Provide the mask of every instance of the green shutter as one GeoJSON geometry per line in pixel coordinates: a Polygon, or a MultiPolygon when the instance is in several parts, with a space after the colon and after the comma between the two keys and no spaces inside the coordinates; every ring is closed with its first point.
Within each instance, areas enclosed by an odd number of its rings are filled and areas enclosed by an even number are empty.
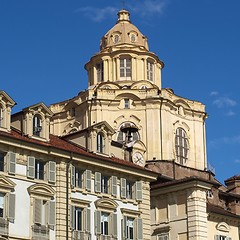
{"type": "Polygon", "coordinates": [[[12,174],[15,174],[16,168],[16,153],[10,152],[8,152],[7,156],[8,172],[12,174]]]}
{"type": "Polygon", "coordinates": [[[42,222],[42,206],[43,204],[41,199],[34,199],[34,223],[36,223],[41,224],[42,222]]]}
{"type": "Polygon", "coordinates": [[[73,165],[71,165],[71,187],[74,188],[75,186],[75,166],[73,165]]]}
{"type": "Polygon", "coordinates": [[[8,196],[8,202],[7,204],[8,208],[7,212],[7,216],[9,220],[10,221],[14,221],[15,217],[15,198],[16,198],[15,194],[10,193],[6,196],[8,196]]]}
{"type": "Polygon", "coordinates": [[[71,208],[70,213],[70,223],[71,229],[74,229],[75,227],[75,206],[71,206],[70,210],[71,208]]]}
{"type": "Polygon", "coordinates": [[[101,173],[97,172],[95,174],[95,192],[99,192],[97,193],[101,192],[101,173]]]}
{"type": "Polygon", "coordinates": [[[49,161],[48,166],[48,178],[49,182],[55,183],[56,181],[56,163],[52,161],[49,161]]]}
{"type": "Polygon", "coordinates": [[[113,196],[115,196],[116,198],[117,194],[117,177],[116,176],[112,176],[111,181],[112,179],[112,191],[111,191],[113,196]]]}
{"type": "Polygon", "coordinates": [[[95,234],[97,235],[101,234],[101,211],[96,211],[95,214],[95,234]]]}
{"type": "Polygon", "coordinates": [[[126,179],[125,178],[121,178],[120,180],[121,184],[121,198],[126,198],[126,179]]]}
{"type": "Polygon", "coordinates": [[[136,230],[137,238],[138,240],[142,240],[143,238],[143,226],[142,219],[141,218],[137,218],[136,220],[135,218],[136,224],[136,230]]]}
{"type": "Polygon", "coordinates": [[[49,209],[48,213],[49,213],[48,219],[48,223],[49,225],[54,226],[55,224],[55,218],[56,218],[55,214],[56,216],[55,211],[55,202],[50,201],[48,204],[49,209]]]}
{"type": "Polygon", "coordinates": [[[118,229],[117,222],[117,214],[113,214],[111,215],[112,219],[112,224],[111,229],[112,227],[112,234],[116,239],[117,237],[117,233],[118,235],[117,230],[118,229]]]}
{"type": "Polygon", "coordinates": [[[32,178],[36,177],[35,176],[35,157],[29,156],[28,159],[27,173],[27,177],[32,178]]]}
{"type": "Polygon", "coordinates": [[[137,181],[135,185],[136,191],[136,200],[138,201],[142,201],[142,182],[141,181],[137,181]]]}
{"type": "Polygon", "coordinates": [[[85,215],[85,229],[84,230],[89,233],[90,233],[91,229],[91,213],[90,209],[84,209],[85,215]]]}

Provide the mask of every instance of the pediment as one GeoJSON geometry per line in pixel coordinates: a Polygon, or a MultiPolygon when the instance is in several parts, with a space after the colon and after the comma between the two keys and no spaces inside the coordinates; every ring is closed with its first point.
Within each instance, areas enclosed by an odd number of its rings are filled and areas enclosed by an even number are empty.
{"type": "Polygon", "coordinates": [[[0,175],[0,186],[1,192],[9,192],[14,189],[14,188],[16,184],[8,178],[6,176],[2,175],[0,175]]]}
{"type": "Polygon", "coordinates": [[[32,195],[40,196],[44,197],[53,198],[55,194],[55,190],[50,186],[46,184],[42,184],[36,183],[38,184],[35,184],[29,187],[28,190],[29,194],[32,195]]]}
{"type": "Polygon", "coordinates": [[[38,112],[39,114],[43,113],[41,114],[52,116],[53,114],[53,113],[45,104],[41,102],[41,103],[36,104],[23,109],[24,112],[36,112],[34,113],[38,112]]]}
{"type": "Polygon", "coordinates": [[[91,130],[91,128],[95,130],[99,130],[107,132],[113,135],[115,132],[113,128],[105,121],[103,121],[98,123],[97,123],[91,126],[90,128],[91,130]]]}
{"type": "Polygon", "coordinates": [[[225,232],[229,232],[230,230],[230,228],[228,224],[224,222],[221,222],[217,224],[216,227],[217,230],[225,232]]]}
{"type": "Polygon", "coordinates": [[[158,89],[158,87],[152,83],[148,81],[144,80],[140,80],[142,81],[138,81],[132,84],[131,89],[144,89],[143,87],[145,86],[147,88],[154,88],[158,89]]]}
{"type": "Polygon", "coordinates": [[[183,108],[190,109],[190,106],[186,103],[187,102],[182,99],[178,99],[174,101],[174,104],[178,106],[182,106],[183,108]]]}
{"type": "Polygon", "coordinates": [[[0,90],[0,102],[4,102],[6,104],[11,106],[12,108],[16,103],[6,92],[2,90],[1,92],[0,90]]]}
{"type": "Polygon", "coordinates": [[[118,205],[114,200],[106,198],[100,198],[102,199],[97,199],[99,200],[95,201],[95,205],[97,209],[101,209],[106,210],[106,209],[110,211],[115,211],[117,209],[118,205]]]}

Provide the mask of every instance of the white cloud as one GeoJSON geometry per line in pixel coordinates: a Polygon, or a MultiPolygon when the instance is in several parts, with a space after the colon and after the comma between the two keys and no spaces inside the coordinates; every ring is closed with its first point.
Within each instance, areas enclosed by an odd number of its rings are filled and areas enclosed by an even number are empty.
{"type": "Polygon", "coordinates": [[[216,148],[225,144],[231,145],[232,144],[240,144],[240,135],[235,135],[237,136],[229,137],[224,137],[216,139],[210,140],[208,143],[209,147],[216,148]]]}
{"type": "Polygon", "coordinates": [[[235,116],[237,114],[231,110],[229,110],[226,114],[226,115],[232,117],[230,116],[235,116]]]}
{"type": "Polygon", "coordinates": [[[161,1],[157,0],[144,0],[138,1],[134,0],[136,1],[132,1],[132,3],[128,3],[128,7],[134,12],[137,12],[144,16],[144,15],[153,14],[162,14],[167,2],[166,0],[161,1]]]}
{"type": "Polygon", "coordinates": [[[210,96],[215,96],[219,94],[217,91],[212,91],[210,94],[210,96]]]}
{"type": "Polygon", "coordinates": [[[233,107],[237,105],[237,102],[234,100],[227,97],[221,97],[217,98],[217,99],[213,101],[213,104],[217,106],[218,108],[229,107],[233,107]]]}
{"type": "Polygon", "coordinates": [[[101,22],[103,20],[107,18],[109,18],[109,16],[115,16],[117,13],[119,9],[116,9],[118,8],[108,6],[104,8],[96,8],[88,6],[86,7],[79,8],[74,12],[78,12],[83,13],[83,15],[89,18],[93,21],[97,22],[101,22]]]}

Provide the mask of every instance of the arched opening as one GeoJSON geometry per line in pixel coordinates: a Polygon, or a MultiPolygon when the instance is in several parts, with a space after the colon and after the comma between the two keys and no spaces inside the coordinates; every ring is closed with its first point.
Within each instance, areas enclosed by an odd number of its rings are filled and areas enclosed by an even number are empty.
{"type": "Polygon", "coordinates": [[[34,115],[33,120],[33,135],[35,136],[39,136],[39,137],[41,136],[42,128],[42,121],[40,116],[38,115],[34,115]]]}
{"type": "Polygon", "coordinates": [[[176,131],[175,142],[176,156],[177,162],[184,165],[184,163],[185,165],[188,158],[189,148],[189,147],[187,135],[184,129],[182,128],[177,128],[176,131]]]}

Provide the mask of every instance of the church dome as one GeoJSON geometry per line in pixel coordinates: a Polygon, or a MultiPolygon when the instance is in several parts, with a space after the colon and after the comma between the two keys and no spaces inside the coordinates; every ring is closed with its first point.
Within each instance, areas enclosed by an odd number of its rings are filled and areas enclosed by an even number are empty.
{"type": "Polygon", "coordinates": [[[126,10],[120,10],[118,13],[118,20],[114,27],[109,30],[102,38],[101,40],[100,49],[101,51],[105,51],[109,49],[110,48],[121,48],[121,49],[126,47],[131,48],[136,48],[136,47],[144,51],[149,51],[147,37],[142,34],[138,29],[138,28],[131,23],[130,18],[129,19],[130,13],[126,10]]]}

